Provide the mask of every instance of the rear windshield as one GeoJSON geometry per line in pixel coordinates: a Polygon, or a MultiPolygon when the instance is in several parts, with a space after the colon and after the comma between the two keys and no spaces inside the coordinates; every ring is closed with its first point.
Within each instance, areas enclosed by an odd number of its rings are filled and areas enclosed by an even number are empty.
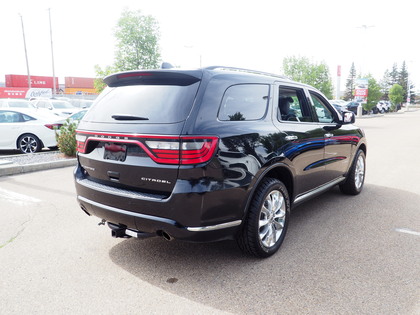
{"type": "Polygon", "coordinates": [[[166,85],[136,85],[116,87],[113,88],[107,87],[99,97],[91,109],[82,120],[96,122],[133,123],[133,120],[114,120],[113,115],[142,117],[142,120],[135,120],[134,123],[172,123],[181,122],[185,120],[190,112],[199,84],[198,82],[188,86],[166,85]]]}

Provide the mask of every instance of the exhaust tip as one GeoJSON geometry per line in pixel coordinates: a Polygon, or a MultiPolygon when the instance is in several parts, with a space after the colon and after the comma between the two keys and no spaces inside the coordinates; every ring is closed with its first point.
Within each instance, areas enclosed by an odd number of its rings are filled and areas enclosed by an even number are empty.
{"type": "Polygon", "coordinates": [[[80,205],[81,210],[83,210],[88,216],[92,216],[91,215],[88,211],[84,205],[80,205]]]}
{"type": "Polygon", "coordinates": [[[168,241],[172,241],[173,240],[173,236],[172,238],[168,233],[164,231],[161,231],[157,234],[161,236],[166,240],[168,241]]]}

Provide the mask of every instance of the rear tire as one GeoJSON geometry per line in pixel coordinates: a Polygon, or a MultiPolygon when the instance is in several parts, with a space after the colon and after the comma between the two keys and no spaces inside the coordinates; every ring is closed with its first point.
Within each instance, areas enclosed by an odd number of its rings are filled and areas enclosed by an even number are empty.
{"type": "Polygon", "coordinates": [[[279,249],[285,237],[290,213],[290,201],[287,189],[281,181],[273,178],[264,178],[254,195],[248,213],[241,231],[237,237],[237,241],[239,246],[243,252],[257,257],[264,258],[271,256],[279,249]]]}
{"type": "Polygon", "coordinates": [[[359,149],[356,154],[355,158],[344,183],[339,186],[342,193],[352,195],[357,195],[362,191],[364,183],[366,168],[366,164],[365,155],[363,151],[359,149]]]}
{"type": "Polygon", "coordinates": [[[20,136],[18,140],[18,149],[23,153],[32,153],[39,152],[42,148],[41,141],[35,135],[31,134],[25,134],[21,136],[20,136]]]}

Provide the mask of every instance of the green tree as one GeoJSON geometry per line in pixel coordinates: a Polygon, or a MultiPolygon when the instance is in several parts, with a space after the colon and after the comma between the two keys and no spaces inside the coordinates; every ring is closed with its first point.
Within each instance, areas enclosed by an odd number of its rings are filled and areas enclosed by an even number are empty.
{"type": "Polygon", "coordinates": [[[328,98],[332,98],[333,92],[333,86],[330,75],[328,66],[323,62],[316,64],[311,63],[307,57],[300,57],[292,56],[284,58],[283,63],[283,73],[287,76],[296,81],[304,83],[313,86],[319,90],[328,98]]]}
{"type": "Polygon", "coordinates": [[[101,92],[106,86],[102,79],[109,74],[120,71],[143,69],[154,69],[159,68],[160,55],[158,42],[160,38],[159,27],[157,21],[151,16],[142,14],[140,10],[132,11],[126,9],[122,12],[121,16],[116,25],[114,35],[117,43],[114,61],[113,65],[102,68],[98,65],[95,66],[96,77],[95,86],[97,92],[101,92]]]}
{"type": "Polygon", "coordinates": [[[354,97],[355,84],[356,76],[356,69],[353,61],[351,68],[350,67],[350,72],[346,82],[346,89],[344,97],[345,100],[349,101],[353,99],[354,97]]]}
{"type": "Polygon", "coordinates": [[[132,11],[125,9],[117,24],[115,31],[115,38],[117,38],[115,67],[119,70],[123,71],[127,70],[146,69],[150,69],[159,68],[158,64],[160,57],[158,42],[160,37],[158,23],[151,15],[142,15],[141,11],[132,11]]]}
{"type": "Polygon", "coordinates": [[[374,78],[370,75],[368,77],[368,93],[367,102],[364,106],[366,111],[371,111],[376,105],[381,98],[382,98],[383,94],[381,90],[381,87],[374,78]]]}
{"type": "Polygon", "coordinates": [[[391,88],[389,92],[389,98],[392,104],[392,111],[394,111],[396,107],[396,105],[401,103],[403,100],[404,95],[404,91],[402,86],[398,84],[394,84],[391,88]]]}
{"type": "Polygon", "coordinates": [[[97,77],[94,81],[94,86],[97,92],[99,93],[101,92],[105,89],[106,85],[103,80],[103,78],[113,73],[119,71],[117,70],[111,66],[107,66],[103,69],[100,68],[99,65],[96,65],[95,68],[96,75],[97,77]]]}

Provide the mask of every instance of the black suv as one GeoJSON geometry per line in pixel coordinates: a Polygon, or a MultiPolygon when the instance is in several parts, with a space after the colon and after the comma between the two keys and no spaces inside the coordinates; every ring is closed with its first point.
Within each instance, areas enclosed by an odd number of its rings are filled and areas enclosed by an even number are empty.
{"type": "Polygon", "coordinates": [[[356,116],[350,112],[338,113],[320,92],[313,88],[276,75],[235,68],[210,67],[197,70],[166,70],[133,71],[114,74],[103,79],[108,86],[98,98],[80,123],[77,132],[78,165],[74,173],[78,201],[83,211],[107,221],[114,237],[138,237],[161,236],[169,240],[173,238],[196,242],[236,239],[241,250],[259,257],[268,257],[277,251],[285,237],[291,207],[338,184],[343,193],[356,195],[362,191],[365,174],[366,141],[363,131],[353,125],[356,116]]]}

